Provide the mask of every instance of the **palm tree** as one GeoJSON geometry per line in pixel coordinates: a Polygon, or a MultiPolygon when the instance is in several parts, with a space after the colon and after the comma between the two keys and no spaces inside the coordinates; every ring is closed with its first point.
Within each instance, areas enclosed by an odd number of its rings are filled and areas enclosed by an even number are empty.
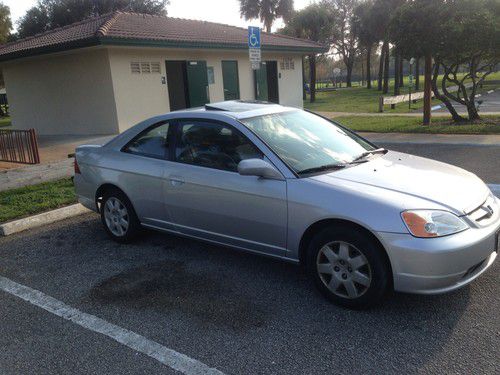
{"type": "MultiPolygon", "coordinates": [[[[327,41],[331,34],[331,30],[334,20],[332,13],[325,11],[324,7],[318,4],[312,4],[295,13],[284,28],[279,31],[280,33],[306,39],[317,42],[322,43],[327,41]]],[[[316,74],[316,55],[312,53],[309,57],[310,71],[310,101],[315,102],[316,74]]]]}
{"type": "Polygon", "coordinates": [[[282,18],[286,21],[292,16],[294,7],[293,0],[240,0],[240,14],[247,20],[259,18],[264,25],[267,32],[271,32],[272,25],[277,18],[282,18]]]}

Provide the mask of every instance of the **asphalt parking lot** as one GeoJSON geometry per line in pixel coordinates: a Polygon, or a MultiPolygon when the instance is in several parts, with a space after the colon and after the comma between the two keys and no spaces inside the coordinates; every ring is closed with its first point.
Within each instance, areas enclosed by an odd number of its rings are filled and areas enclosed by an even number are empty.
{"type": "Polygon", "coordinates": [[[385,143],[378,145],[389,149],[429,158],[458,166],[474,173],[480,177],[485,182],[489,184],[500,184],[500,146],[453,145],[445,144],[405,144],[385,143]]]}
{"type": "MultiPolygon", "coordinates": [[[[299,268],[283,262],[155,232],[149,232],[133,245],[120,245],[109,240],[102,229],[97,214],[88,214],[70,220],[0,239],[0,276],[44,293],[73,308],[125,329],[227,374],[336,374],[425,373],[496,374],[500,373],[499,262],[474,283],[450,294],[438,296],[421,296],[397,294],[380,306],[370,311],[351,311],[337,307],[324,300],[299,268]]],[[[66,314],[64,318],[0,290],[0,374],[7,374],[153,374],[174,373],[172,368],[149,356],[73,322],[77,318],[66,314]]],[[[487,182],[498,183],[500,147],[387,145],[391,148],[432,157],[466,167],[476,173],[487,182]]]]}
{"type": "MultiPolygon", "coordinates": [[[[495,91],[489,91],[484,93],[478,97],[476,97],[476,102],[479,108],[480,113],[494,112],[498,112],[500,109],[500,90],[496,89],[495,91]]],[[[462,105],[452,101],[452,104],[458,112],[465,112],[467,111],[466,107],[462,105]]],[[[444,106],[434,112],[439,112],[446,113],[449,111],[444,106]]]]}

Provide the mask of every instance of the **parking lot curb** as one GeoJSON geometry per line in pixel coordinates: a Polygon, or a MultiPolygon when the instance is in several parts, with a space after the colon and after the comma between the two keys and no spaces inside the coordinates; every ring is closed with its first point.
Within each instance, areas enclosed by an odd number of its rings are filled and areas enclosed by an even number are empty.
{"type": "Polygon", "coordinates": [[[76,204],[64,207],[25,218],[16,220],[2,224],[0,224],[0,236],[6,236],[26,230],[38,227],[58,221],[83,214],[91,211],[80,204],[76,204]]]}

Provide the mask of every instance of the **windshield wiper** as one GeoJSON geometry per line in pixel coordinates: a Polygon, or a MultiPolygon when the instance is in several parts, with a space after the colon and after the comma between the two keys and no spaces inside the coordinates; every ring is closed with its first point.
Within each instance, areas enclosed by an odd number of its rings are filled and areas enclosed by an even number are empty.
{"type": "Polygon", "coordinates": [[[329,165],[324,165],[316,167],[308,168],[297,172],[299,175],[312,173],[321,172],[329,170],[340,169],[344,168],[347,166],[344,164],[327,164],[329,165]]]}
{"type": "Polygon", "coordinates": [[[362,160],[365,158],[370,155],[381,153],[385,154],[388,150],[384,148],[379,148],[377,149],[371,150],[364,152],[352,160],[350,163],[362,162],[366,162],[368,160],[362,160]]]}

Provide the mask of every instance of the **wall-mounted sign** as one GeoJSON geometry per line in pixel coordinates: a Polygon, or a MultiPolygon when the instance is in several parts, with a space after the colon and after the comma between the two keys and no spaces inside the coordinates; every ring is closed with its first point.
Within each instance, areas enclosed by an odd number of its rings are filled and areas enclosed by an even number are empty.
{"type": "Polygon", "coordinates": [[[249,26],[248,29],[248,42],[249,48],[259,48],[261,47],[260,28],[258,27],[249,26]]]}
{"type": "Polygon", "coordinates": [[[207,74],[208,84],[213,84],[215,83],[214,72],[214,67],[209,66],[208,68],[207,66],[207,74]]]}
{"type": "Polygon", "coordinates": [[[261,56],[261,36],[259,27],[255,27],[249,26],[248,29],[248,35],[249,55],[249,59],[253,70],[256,70],[260,68],[261,56]]]}

